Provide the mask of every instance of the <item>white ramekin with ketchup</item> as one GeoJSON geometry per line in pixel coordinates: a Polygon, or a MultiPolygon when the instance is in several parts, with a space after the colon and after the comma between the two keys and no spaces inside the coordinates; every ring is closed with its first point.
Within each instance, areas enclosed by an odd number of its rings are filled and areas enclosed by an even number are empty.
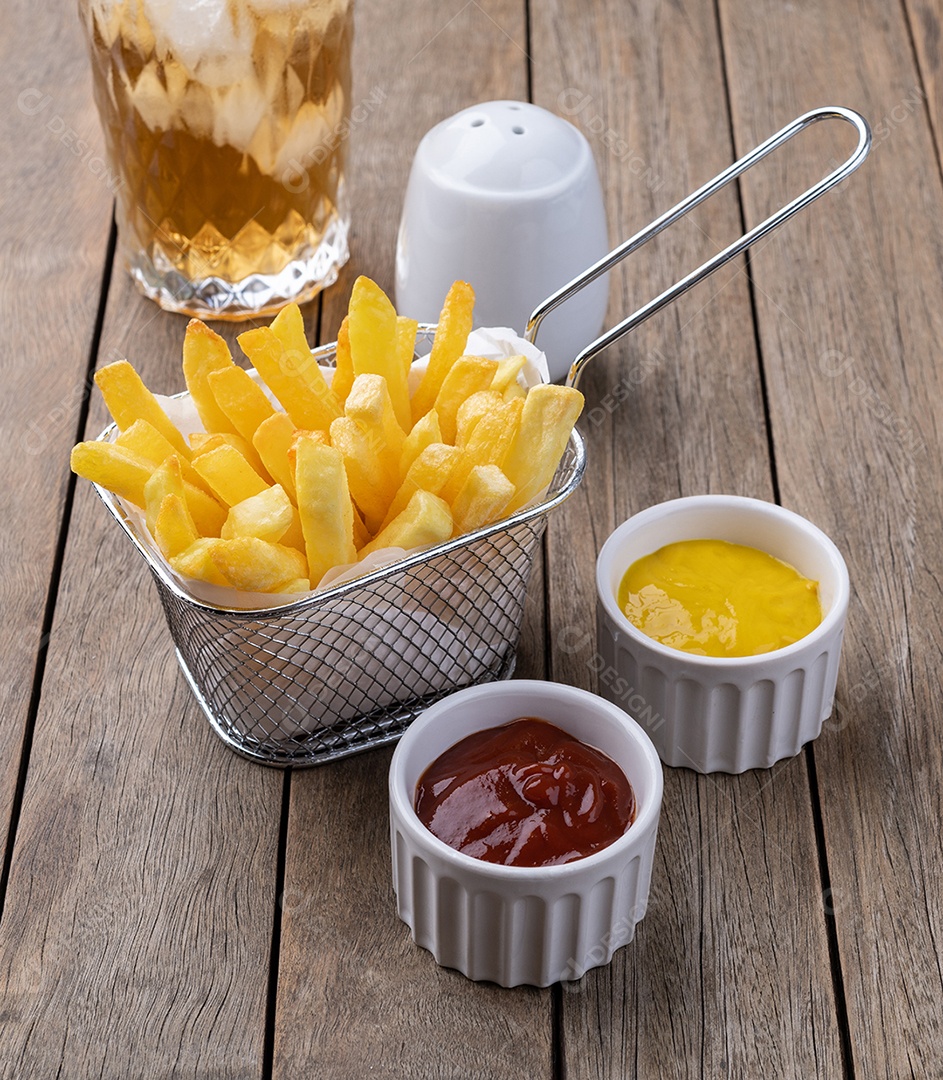
{"type": "Polygon", "coordinates": [[[391,764],[389,782],[393,876],[398,912],[418,944],[432,952],[438,964],[458,970],[470,978],[511,986],[526,984],[540,986],[579,978],[586,970],[608,963],[616,950],[630,941],[647,906],[663,784],[661,762],[648,736],[623,710],[586,691],[555,683],[522,680],[487,684],[461,691],[435,704],[410,726],[398,745],[391,764]],[[634,818],[624,833],[594,853],[556,865],[528,866],[499,864],[466,854],[433,834],[416,813],[417,785],[435,761],[466,737],[525,717],[543,720],[607,756],[622,771],[634,794],[634,818]]]}

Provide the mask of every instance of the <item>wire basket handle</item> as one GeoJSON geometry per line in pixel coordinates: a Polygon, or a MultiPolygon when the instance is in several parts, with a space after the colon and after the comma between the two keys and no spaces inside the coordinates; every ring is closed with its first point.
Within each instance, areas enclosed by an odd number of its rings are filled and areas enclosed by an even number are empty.
{"type": "Polygon", "coordinates": [[[804,208],[856,170],[868,155],[871,144],[871,131],[865,119],[858,112],[840,107],[822,107],[803,114],[665,213],[542,302],[530,315],[524,337],[533,343],[543,318],[578,291],[605,273],[623,259],[808,126],[825,119],[840,119],[853,125],[858,132],[858,144],[852,155],[838,168],[714,256],[584,348],[573,362],[566,381],[567,385],[576,387],[586,365],[593,357],[804,208]]]}

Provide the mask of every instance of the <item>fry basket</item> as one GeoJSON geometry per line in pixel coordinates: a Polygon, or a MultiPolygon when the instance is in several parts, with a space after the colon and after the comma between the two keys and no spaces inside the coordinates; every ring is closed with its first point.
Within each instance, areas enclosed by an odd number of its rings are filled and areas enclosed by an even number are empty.
{"type": "MultiPolygon", "coordinates": [[[[257,762],[280,767],[317,765],[393,741],[431,704],[456,690],[512,676],[530,569],[550,512],[576,490],[585,468],[584,443],[574,430],[551,485],[540,502],[490,526],[283,606],[249,610],[216,606],[194,597],[155,554],[140,525],[111,492],[95,485],[106,506],[145,559],[153,575],[183,673],[215,732],[230,749],[257,762]]],[[[591,358],[837,184],[860,165],[870,149],[870,132],[864,119],[851,110],[834,107],[814,110],[799,117],[544,301],[529,319],[525,335],[532,343],[545,315],[811,123],[840,118],[858,130],[858,146],[844,164],[589,345],[575,359],[566,382],[575,386],[591,358]]],[[[329,366],[334,361],[336,343],[312,351],[315,361],[329,366]]],[[[431,346],[436,326],[421,326],[417,344],[431,346]]],[[[119,434],[112,424],[99,438],[110,441],[119,434]]]]}
{"type": "MultiPolygon", "coordinates": [[[[550,512],[578,487],[586,463],[582,438],[574,431],[548,492],[539,503],[502,521],[285,606],[250,611],[213,606],[194,597],[155,555],[138,522],[127,513],[116,495],[96,485],[100,497],[145,559],[154,579],[184,675],[213,729],[232,751],[272,766],[312,766],[395,740],[426,707],[455,690],[512,676],[530,569],[550,512]]],[[[335,343],[313,351],[317,363],[333,363],[335,343]]],[[[435,326],[421,326],[416,346],[431,346],[435,326]]],[[[119,434],[112,424],[99,438],[110,441],[119,434]]]]}

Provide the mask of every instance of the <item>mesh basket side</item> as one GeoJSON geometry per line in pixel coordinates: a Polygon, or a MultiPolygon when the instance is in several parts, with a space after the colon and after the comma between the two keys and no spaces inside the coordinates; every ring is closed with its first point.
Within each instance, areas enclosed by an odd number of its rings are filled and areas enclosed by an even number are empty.
{"type": "Polygon", "coordinates": [[[314,765],[395,739],[430,703],[462,687],[509,677],[513,667],[533,553],[547,523],[544,514],[424,560],[339,595],[315,596],[299,608],[255,618],[190,605],[154,576],[182,667],[213,727],[230,747],[247,756],[273,764],[314,765]]]}

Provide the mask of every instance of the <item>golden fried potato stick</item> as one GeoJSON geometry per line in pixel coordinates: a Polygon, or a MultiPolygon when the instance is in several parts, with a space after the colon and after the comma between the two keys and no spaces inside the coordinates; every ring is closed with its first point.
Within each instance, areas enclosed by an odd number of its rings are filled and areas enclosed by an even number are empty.
{"type": "Polygon", "coordinates": [[[343,454],[333,447],[325,446],[315,439],[303,437],[296,444],[295,480],[298,493],[299,510],[305,541],[309,576],[312,586],[316,587],[328,570],[335,566],[355,562],[356,556],[354,541],[353,510],[343,454]]]}
{"type": "Polygon", "coordinates": [[[510,514],[525,506],[550,484],[567,444],[572,429],[581,412],[584,400],[582,394],[573,388],[542,384],[530,388],[525,399],[517,436],[505,460],[503,471],[517,489],[505,511],[510,514]]]}
{"type": "Polygon", "coordinates": [[[202,423],[207,432],[236,432],[235,428],[218,405],[208,385],[207,378],[210,373],[233,366],[232,356],[225,340],[199,319],[191,319],[187,326],[183,348],[183,373],[187,388],[202,423]]]}
{"type": "Polygon", "coordinates": [[[209,373],[207,383],[219,407],[242,438],[251,442],[259,425],[274,414],[275,410],[264,392],[245,369],[233,364],[225,368],[209,373]]]}
{"type": "Polygon", "coordinates": [[[524,404],[524,399],[515,399],[509,402],[498,400],[498,404],[479,418],[463,447],[464,453],[445,486],[438,494],[452,504],[472,471],[476,466],[493,465],[502,468],[519,430],[524,404]]]}
{"type": "Polygon", "coordinates": [[[329,446],[331,445],[330,437],[328,432],[320,430],[313,431],[302,429],[294,429],[291,438],[289,448],[289,462],[293,471],[295,467],[294,457],[297,444],[302,438],[312,439],[322,445],[329,446]]]}
{"type": "MultiPolygon", "coordinates": [[[[144,509],[146,504],[145,487],[154,472],[153,465],[136,454],[115,444],[97,441],[82,442],[74,447],[71,456],[71,467],[74,472],[144,509]]],[[[226,513],[216,500],[204,490],[184,481],[184,490],[187,504],[199,533],[204,536],[218,536],[226,513]]]]}
{"type": "Polygon", "coordinates": [[[218,538],[199,538],[183,552],[169,559],[171,567],[182,576],[221,586],[231,586],[232,584],[220,570],[213,558],[214,547],[220,542],[218,538]]]}
{"type": "Polygon", "coordinates": [[[177,495],[182,501],[186,499],[181,464],[177,455],[172,454],[153,471],[144,488],[146,520],[147,527],[153,534],[157,517],[163,504],[165,497],[169,494],[177,495]]]}
{"type": "Polygon", "coordinates": [[[461,448],[440,443],[427,445],[410,467],[390,505],[380,527],[381,531],[406,508],[414,492],[420,489],[439,496],[464,453],[461,448]]]}
{"type": "Polygon", "coordinates": [[[342,409],[354,380],[354,372],[351,354],[349,327],[349,316],[345,316],[338,331],[335,365],[335,371],[330,385],[342,409]]]}
{"type": "Polygon", "coordinates": [[[265,490],[269,485],[236,448],[228,444],[223,444],[194,458],[194,467],[209,485],[218,499],[227,507],[231,507],[244,500],[265,490]]]}
{"type": "Polygon", "coordinates": [[[227,513],[218,501],[201,487],[197,487],[186,480],[186,463],[181,461],[177,455],[173,455],[154,470],[144,489],[145,505],[148,526],[153,533],[156,523],[156,517],[166,495],[172,493],[183,497],[192,519],[198,536],[207,537],[218,537],[227,513]]]}
{"type": "Polygon", "coordinates": [[[140,418],[146,420],[162,434],[172,445],[175,451],[189,460],[190,451],[183,436],[169,418],[154,396],[147,388],[136,371],[127,360],[119,360],[100,369],[95,375],[95,380],[103,396],[106,405],[120,431],[124,431],[140,418]]]}
{"type": "Polygon", "coordinates": [[[360,423],[372,444],[391,483],[396,485],[400,478],[399,468],[406,436],[396,417],[388,389],[388,382],[383,376],[371,374],[361,374],[356,377],[345,404],[345,413],[347,417],[360,423]]]}
{"type": "Polygon", "coordinates": [[[392,547],[410,550],[443,542],[451,536],[453,524],[450,508],[442,499],[425,491],[417,490],[412,496],[406,508],[368,544],[358,554],[362,558],[380,549],[392,547]]]}
{"type": "Polygon", "coordinates": [[[268,473],[285,491],[289,498],[295,501],[295,490],[293,470],[289,461],[289,452],[296,429],[294,424],[285,412],[275,412],[269,418],[260,424],[252,438],[252,444],[268,473]]]}
{"type": "Polygon", "coordinates": [[[358,422],[347,417],[340,417],[332,423],[330,431],[331,444],[343,454],[351,494],[362,515],[368,531],[372,535],[377,532],[398,486],[398,478],[392,477],[381,460],[372,440],[358,422]]]}
{"type": "Polygon", "coordinates": [[[451,366],[464,352],[466,342],[471,331],[474,302],[474,291],[468,283],[456,280],[449,290],[439,320],[427,368],[411,401],[412,417],[414,423],[433,407],[441,386],[451,366]]]}
{"type": "Polygon", "coordinates": [[[478,465],[472,469],[452,506],[454,525],[453,537],[474,531],[499,519],[514,494],[514,485],[496,465],[478,465]]]}
{"type": "Polygon", "coordinates": [[[310,364],[306,362],[297,349],[286,350],[283,343],[269,327],[260,327],[243,333],[238,337],[239,344],[264,381],[288,414],[296,427],[317,430],[326,430],[333,419],[340,415],[340,408],[334,395],[324,380],[309,350],[310,364]],[[321,382],[311,379],[310,369],[316,369],[321,382]]]}
{"type": "Polygon", "coordinates": [[[386,294],[370,279],[360,275],[354,283],[349,303],[348,326],[351,356],[355,379],[362,375],[382,376],[386,381],[394,412],[402,430],[407,433],[412,425],[406,369],[397,350],[398,327],[395,309],[386,294]]]}
{"type": "Polygon", "coordinates": [[[461,404],[456,416],[456,428],[455,445],[463,445],[468,441],[475,426],[482,417],[488,413],[494,411],[502,405],[504,397],[496,391],[490,389],[472,394],[461,404]]]}
{"type": "Polygon", "coordinates": [[[219,536],[221,528],[226,516],[226,512],[222,505],[211,495],[184,480],[184,488],[187,505],[199,536],[207,538],[214,538],[219,536]]]}
{"type": "Polygon", "coordinates": [[[281,486],[275,485],[232,506],[220,533],[221,538],[228,539],[241,536],[251,536],[271,542],[281,542],[292,523],[295,512],[294,506],[281,486]]]}
{"type": "MultiPolygon", "coordinates": [[[[329,412],[334,416],[341,414],[341,406],[333,390],[329,387],[324,375],[313,356],[305,334],[303,318],[297,304],[291,303],[281,310],[270,325],[270,329],[282,344],[284,351],[282,364],[286,372],[294,372],[316,398],[325,402],[329,412]]],[[[315,427],[326,427],[326,424],[319,424],[315,427]]]]}
{"type": "Polygon", "coordinates": [[[331,442],[329,434],[323,431],[309,431],[302,429],[294,429],[291,436],[287,453],[287,461],[292,477],[292,482],[294,486],[294,476],[296,468],[296,455],[298,442],[305,437],[326,446],[330,446],[331,442]]]}
{"type": "Polygon", "coordinates": [[[524,355],[516,355],[502,359],[499,363],[498,369],[490,388],[503,395],[510,385],[516,382],[517,378],[523,367],[526,360],[524,355]]]}
{"type": "MultiPolygon", "coordinates": [[[[116,445],[126,449],[157,466],[161,464],[170,456],[176,454],[174,447],[163,435],[146,420],[137,420],[114,440],[116,445]]],[[[181,459],[177,456],[180,461],[183,478],[195,486],[205,490],[209,495],[209,488],[192,466],[186,459],[181,459]]]]}
{"type": "Polygon", "coordinates": [[[434,443],[439,443],[443,441],[437,413],[433,408],[423,416],[414,426],[406,437],[401,455],[398,473],[401,477],[405,476],[413,462],[423,449],[434,443]]]}
{"type": "Polygon", "coordinates": [[[469,457],[477,464],[492,464],[502,468],[509,452],[517,437],[523,414],[525,399],[515,398],[500,405],[492,411],[483,415],[470,434],[465,446],[469,457]]]}
{"type": "Polygon", "coordinates": [[[240,435],[235,433],[203,433],[197,432],[190,435],[192,461],[203,454],[220,446],[227,445],[232,447],[248,461],[252,468],[257,472],[268,482],[274,481],[274,477],[270,477],[259,454],[251,443],[240,435]]]}
{"type": "Polygon", "coordinates": [[[78,443],[72,450],[70,463],[72,471],[142,508],[145,506],[144,488],[153,471],[153,465],[133,452],[111,443],[95,441],[78,443]]]}
{"type": "Polygon", "coordinates": [[[164,497],[154,524],[153,535],[164,557],[169,560],[187,550],[199,538],[194,522],[184,499],[173,493],[169,493],[164,497]]]}
{"type": "Polygon", "coordinates": [[[456,360],[444,378],[435,402],[435,409],[438,415],[443,442],[455,444],[457,428],[457,415],[459,408],[471,395],[489,388],[499,365],[497,361],[475,356],[462,356],[456,360]]]}
{"type": "Polygon", "coordinates": [[[307,564],[304,555],[292,548],[251,537],[238,537],[231,539],[221,539],[216,541],[210,553],[213,562],[224,577],[237,589],[248,592],[272,592],[300,578],[308,578],[307,564]]]}
{"type": "Polygon", "coordinates": [[[418,329],[418,321],[402,316],[396,317],[395,351],[402,369],[408,377],[411,366],[415,356],[415,345],[418,329]]]}

